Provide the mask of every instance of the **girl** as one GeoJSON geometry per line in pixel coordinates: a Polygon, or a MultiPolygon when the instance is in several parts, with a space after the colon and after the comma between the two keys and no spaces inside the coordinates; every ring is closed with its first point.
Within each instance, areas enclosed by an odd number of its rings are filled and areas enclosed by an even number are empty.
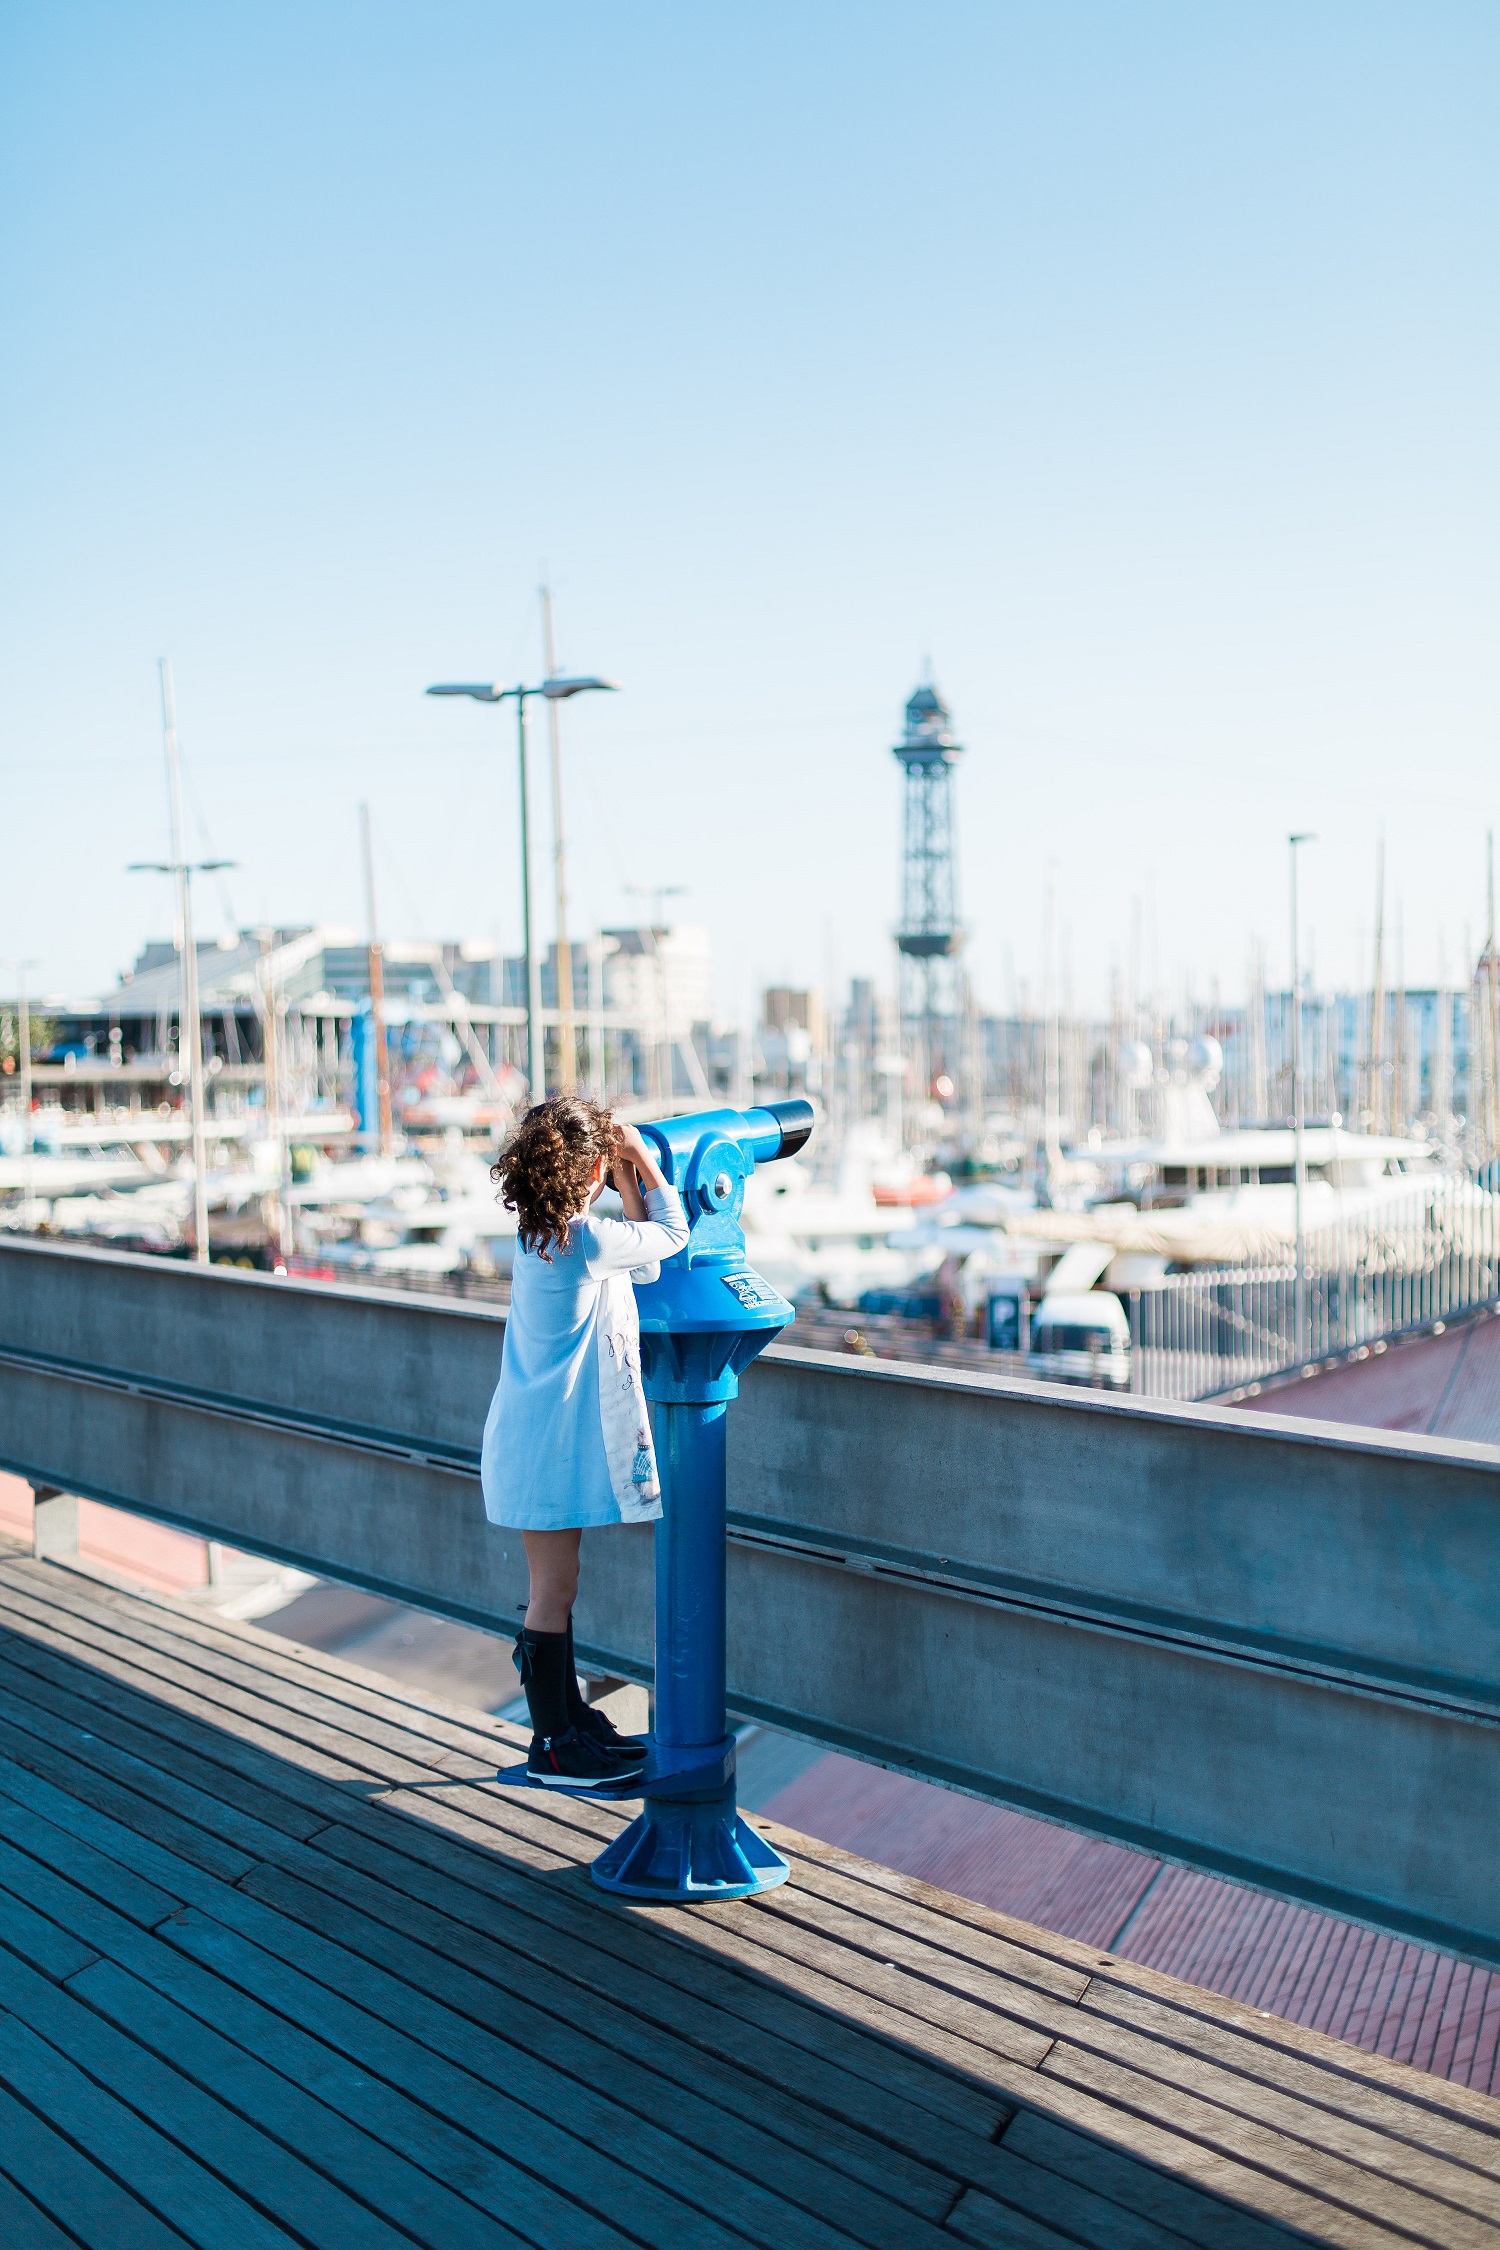
{"type": "Polygon", "coordinates": [[[584,1703],[574,1668],[571,1612],[577,1589],[581,1530],[601,1524],[652,1521],[661,1515],[660,1486],[641,1382],[638,1325],[631,1275],[681,1250],[690,1233],[680,1199],[666,1182],[642,1136],[591,1101],[560,1095],[531,1108],[516,1127],[492,1172],[518,1219],[518,1244],[500,1376],[485,1425],[480,1472],[488,1519],[521,1531],[530,1573],[530,1598],[516,1651],[533,1730],[527,1770],[546,1786],[581,1788],[625,1782],[643,1769],[645,1743],[619,1735],[607,1717],[584,1703]],[[626,1221],[590,1217],[590,1208],[606,1184],[615,1185],[626,1221]]]}

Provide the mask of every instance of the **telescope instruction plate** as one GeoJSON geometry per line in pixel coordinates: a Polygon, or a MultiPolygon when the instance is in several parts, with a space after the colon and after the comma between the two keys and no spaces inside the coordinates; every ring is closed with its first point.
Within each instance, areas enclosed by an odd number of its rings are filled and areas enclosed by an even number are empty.
{"type": "Polygon", "coordinates": [[[744,1309],[753,1310],[775,1305],[780,1301],[778,1292],[758,1276],[749,1272],[721,1277],[724,1285],[736,1298],[744,1309]]]}

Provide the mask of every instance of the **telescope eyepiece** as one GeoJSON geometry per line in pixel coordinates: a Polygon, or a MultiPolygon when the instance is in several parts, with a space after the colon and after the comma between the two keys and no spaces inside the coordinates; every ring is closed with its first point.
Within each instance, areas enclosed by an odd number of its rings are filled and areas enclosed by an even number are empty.
{"type": "Polygon", "coordinates": [[[792,1157],[805,1146],[814,1128],[815,1114],[812,1104],[802,1097],[763,1105],[767,1113],[776,1119],[781,1129],[781,1143],[777,1153],[779,1157],[792,1157]]]}

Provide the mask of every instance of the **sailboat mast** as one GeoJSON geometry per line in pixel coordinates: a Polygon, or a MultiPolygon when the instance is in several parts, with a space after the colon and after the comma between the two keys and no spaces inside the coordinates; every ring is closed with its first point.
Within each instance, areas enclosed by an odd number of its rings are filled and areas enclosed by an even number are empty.
{"type": "Polygon", "coordinates": [[[1500,1014],[1497,1010],[1497,985],[1494,838],[1491,829],[1487,834],[1487,932],[1485,952],[1485,1021],[1481,1046],[1484,1074],[1484,1114],[1487,1143],[1486,1155],[1492,1159],[1500,1150],[1500,1014]]]}
{"type": "Polygon", "coordinates": [[[1371,1131],[1377,1134],[1382,1130],[1383,1100],[1383,1062],[1382,1055],[1384,1006],[1383,971],[1385,844],[1383,830],[1378,835],[1376,862],[1376,908],[1373,971],[1367,1045],[1367,1095],[1371,1131]]]}
{"type": "MultiPolygon", "coordinates": [[[[388,1049],[383,986],[383,950],[378,933],[369,806],[363,802],[359,808],[363,873],[368,939],[368,963],[373,1031],[376,1056],[379,1154],[389,1157],[394,1147],[388,1049]]],[[[363,1121],[368,1133],[368,1120],[363,1121]]]]}
{"type": "Polygon", "coordinates": [[[187,1050],[194,1189],[194,1258],[199,1265],[210,1263],[207,1195],[203,1057],[197,957],[192,918],[190,873],[185,857],[182,830],[180,761],[175,708],[175,692],[170,660],[159,660],[172,864],[177,886],[179,957],[180,961],[179,1068],[184,1044],[187,1050]]]}

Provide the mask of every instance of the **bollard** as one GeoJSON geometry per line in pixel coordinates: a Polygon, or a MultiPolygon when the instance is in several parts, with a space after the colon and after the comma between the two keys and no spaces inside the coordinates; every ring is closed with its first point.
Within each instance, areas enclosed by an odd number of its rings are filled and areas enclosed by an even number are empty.
{"type": "Polygon", "coordinates": [[[667,1179],[681,1194],[691,1229],[688,1244],[637,1291],[644,1389],[653,1406],[663,1514],[656,1527],[656,1724],[645,1776],[628,1791],[645,1799],[642,1814],[594,1861],[591,1872],[599,1887],[630,1896],[676,1902],[744,1897],[787,1880],[788,1863],[737,1811],[734,1747],[725,1708],[726,1422],[741,1372],[794,1317],[792,1307],[748,1265],[739,1219],[746,1180],[757,1164],[796,1153],[812,1133],[813,1110],[807,1101],[793,1100],[743,1112],[725,1109],[642,1126],[667,1179]]]}

